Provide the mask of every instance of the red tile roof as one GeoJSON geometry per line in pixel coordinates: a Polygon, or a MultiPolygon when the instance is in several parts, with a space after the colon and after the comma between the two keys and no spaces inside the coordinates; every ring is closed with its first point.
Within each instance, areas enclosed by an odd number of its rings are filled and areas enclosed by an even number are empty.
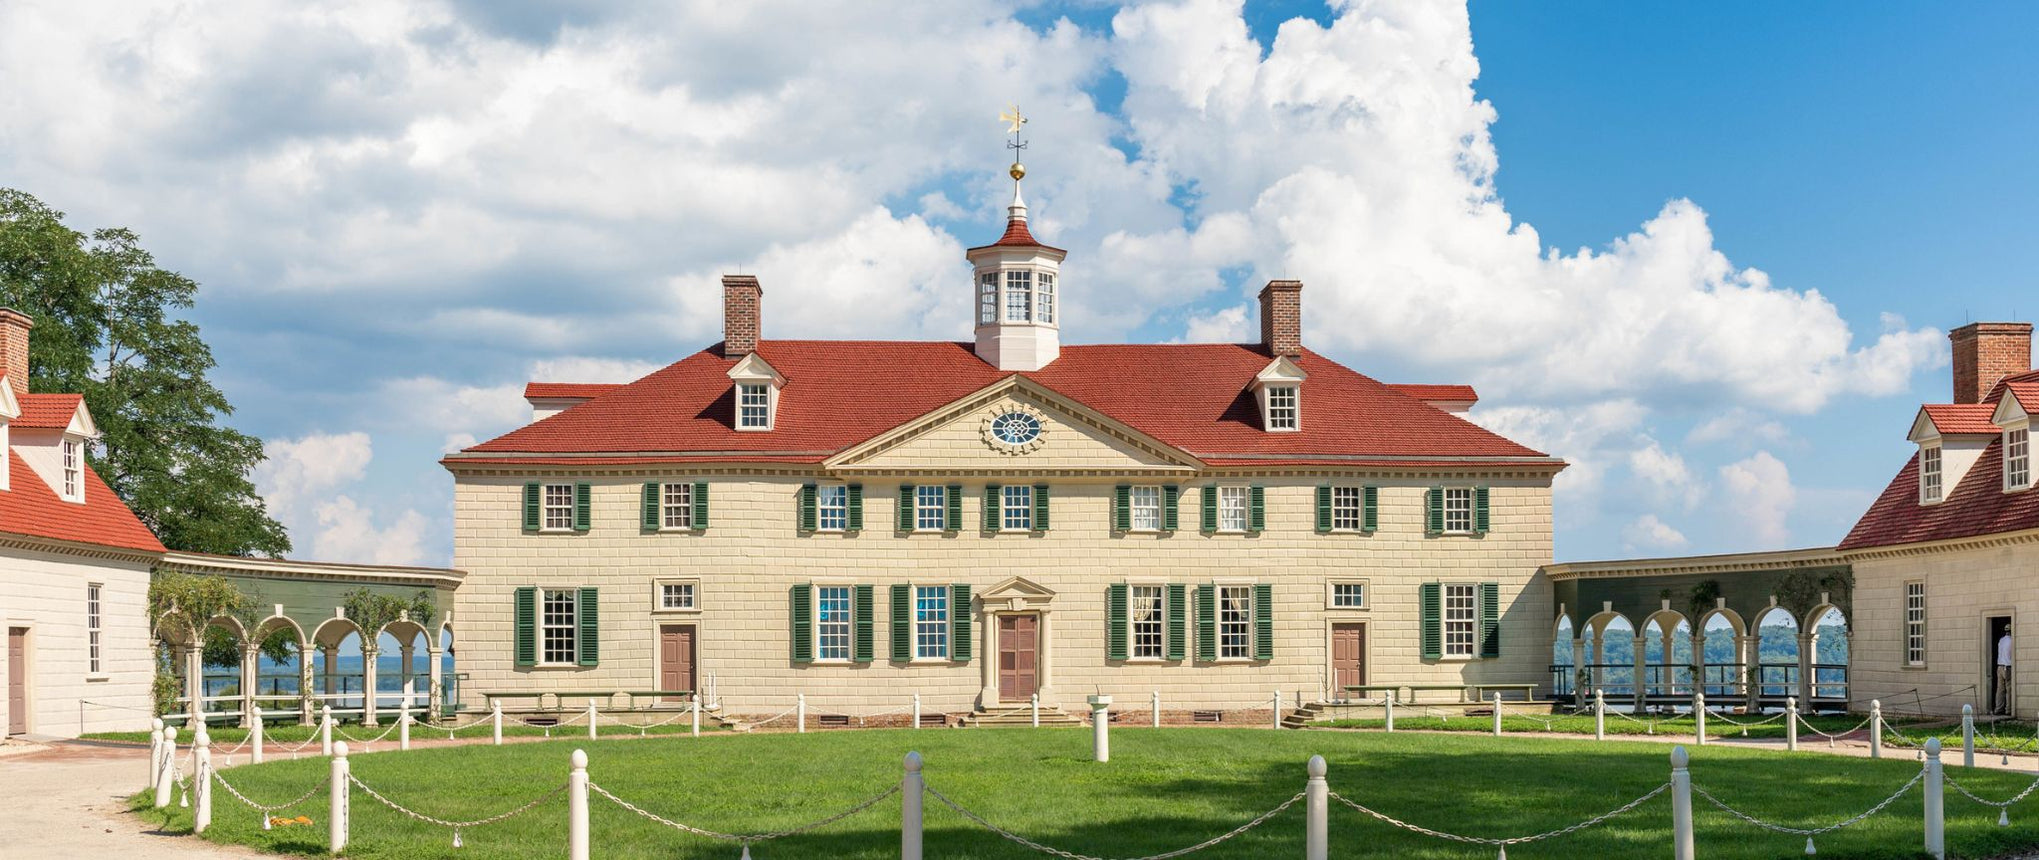
{"type": "MultiPolygon", "coordinates": [[[[165,552],[165,548],[91,468],[85,470],[85,502],[81,504],[62,501],[53,489],[15,453],[9,450],[10,488],[0,492],[0,533],[21,535],[152,553],[165,552]]],[[[61,395],[30,395],[50,398],[61,395]]]]}
{"type": "Polygon", "coordinates": [[[41,429],[63,429],[69,426],[82,402],[82,394],[21,394],[18,399],[22,412],[21,417],[10,422],[12,427],[41,429]]]}
{"type": "MultiPolygon", "coordinates": [[[[485,454],[606,454],[664,462],[674,456],[753,462],[765,457],[816,463],[1012,375],[987,365],[963,342],[763,341],[757,352],[787,379],[772,432],[739,432],[732,428],[731,385],[725,373],[735,364],[715,346],[581,405],[468,449],[454,461],[485,454]]],[[[1542,454],[1412,398],[1308,350],[1296,361],[1310,377],[1304,385],[1301,432],[1264,433],[1249,383],[1272,359],[1256,345],[1067,345],[1058,360],[1038,372],[1021,374],[1048,389],[1198,457],[1264,465],[1349,462],[1358,457],[1439,462],[1462,458],[1545,458],[1542,454]]],[[[536,464],[538,460],[488,459],[536,464]]]]}
{"type": "Polygon", "coordinates": [[[2039,489],[2008,493],[2002,491],[2002,443],[2000,439],[1989,444],[1963,478],[1940,504],[1922,505],[1918,499],[1918,458],[1915,454],[1838,546],[1843,550],[1943,540],[2039,528],[2039,489]]]}
{"type": "Polygon", "coordinates": [[[1025,220],[1014,218],[1009,219],[1007,229],[1000,239],[989,245],[979,248],[1008,246],[1017,247],[1037,247],[1055,251],[1063,250],[1044,245],[1032,236],[1025,220]]]}
{"type": "Polygon", "coordinates": [[[2000,433],[2001,429],[1991,422],[1996,407],[1993,402],[1985,404],[1933,404],[1923,406],[1923,410],[1937,431],[1944,435],[1986,435],[2000,433]]]}
{"type": "Polygon", "coordinates": [[[524,398],[555,399],[564,399],[579,398],[591,399],[621,388],[622,384],[592,383],[529,382],[524,392],[524,398]]]}
{"type": "Polygon", "coordinates": [[[1477,402],[1478,396],[1473,386],[1460,384],[1397,384],[1391,383],[1386,386],[1392,390],[1426,402],[1459,402],[1470,403],[1477,402]]]}

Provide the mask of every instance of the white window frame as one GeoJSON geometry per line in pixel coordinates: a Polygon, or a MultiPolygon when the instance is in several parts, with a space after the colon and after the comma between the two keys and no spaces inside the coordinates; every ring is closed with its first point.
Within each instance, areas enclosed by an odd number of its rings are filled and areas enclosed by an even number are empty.
{"type": "Polygon", "coordinates": [[[1937,444],[1921,445],[1920,454],[1919,487],[1919,500],[1921,504],[1933,504],[1942,501],[1944,497],[1944,466],[1941,446],[1937,444]]]}
{"type": "Polygon", "coordinates": [[[2004,487],[2007,492],[2031,488],[2032,481],[2029,430],[2026,425],[2006,429],[2003,434],[2004,462],[2004,487]]]}
{"type": "Polygon", "coordinates": [[[999,321],[1002,305],[1002,272],[995,270],[980,273],[978,278],[979,290],[978,325],[996,325],[999,321]]]}
{"type": "Polygon", "coordinates": [[[913,586],[913,662],[951,662],[953,653],[953,597],[950,585],[917,585],[913,586]],[[923,601],[937,596],[940,600],[939,619],[928,618],[930,611],[924,608],[923,601]]]}
{"type": "Polygon", "coordinates": [[[735,388],[737,418],[736,429],[741,430],[770,430],[773,425],[772,385],[768,382],[737,382],[735,388]]]}
{"type": "Polygon", "coordinates": [[[1004,272],[1004,288],[1002,308],[1002,320],[1007,323],[1033,323],[1034,296],[1033,291],[1033,271],[1024,269],[1009,269],[1004,272]]]}
{"type": "Polygon", "coordinates": [[[1326,608],[1337,610],[1364,610],[1370,608],[1370,585],[1367,579],[1340,579],[1327,581],[1326,586],[1326,608]],[[1340,588],[1358,589],[1356,602],[1341,602],[1340,588]]]}
{"type": "Polygon", "coordinates": [[[847,531],[849,519],[848,485],[841,483],[820,483],[816,489],[816,531],[828,533],[838,533],[847,531]]]}
{"type": "Polygon", "coordinates": [[[1218,501],[1217,530],[1224,533],[1243,533],[1249,530],[1251,523],[1251,488],[1247,486],[1220,486],[1217,493],[1218,501]]]}
{"type": "Polygon", "coordinates": [[[1267,431],[1295,431],[1300,429],[1300,386],[1296,384],[1275,384],[1266,386],[1267,420],[1267,431]]]}
{"type": "Polygon", "coordinates": [[[1904,626],[1903,650],[1906,668],[1924,668],[1927,664],[1927,642],[1926,637],[1927,611],[1925,583],[1922,579],[1904,582],[1903,622],[1904,626]]]}
{"type": "Polygon", "coordinates": [[[1137,532],[1159,532],[1163,525],[1163,489],[1158,485],[1134,485],[1129,488],[1128,497],[1128,507],[1130,531],[1137,532]]]}
{"type": "Polygon", "coordinates": [[[1036,272],[1034,276],[1036,321],[1045,325],[1055,325],[1055,308],[1056,274],[1048,272],[1036,272]]]}
{"type": "Polygon", "coordinates": [[[84,502],[83,459],[82,443],[78,440],[67,438],[60,441],[61,479],[61,496],[66,502],[84,502]]]}
{"type": "Polygon", "coordinates": [[[1336,532],[1358,532],[1364,529],[1364,488],[1356,485],[1335,485],[1330,488],[1331,492],[1331,529],[1336,532]]]}
{"type": "Polygon", "coordinates": [[[850,663],[855,656],[855,585],[838,583],[817,583],[812,586],[813,615],[812,622],[813,657],[815,662],[828,663],[850,663]],[[829,592],[840,592],[841,618],[831,620],[826,617],[825,607],[829,592]],[[831,640],[840,640],[840,656],[827,656],[826,651],[831,640]]]}
{"type": "Polygon", "coordinates": [[[679,612],[700,612],[700,580],[686,579],[667,579],[655,581],[653,591],[653,602],[654,612],[674,613],[679,612]],[[686,600],[684,605],[672,605],[667,600],[669,588],[685,589],[686,600]]]}
{"type": "Polygon", "coordinates": [[[578,651],[579,589],[574,587],[564,588],[551,588],[541,587],[538,594],[537,643],[537,665],[547,667],[578,666],[578,651]],[[567,623],[560,624],[553,621],[550,614],[551,604],[555,596],[562,596],[567,608],[567,623]],[[554,652],[551,646],[551,635],[558,631],[565,631],[565,659],[553,659],[554,652]]]}
{"type": "Polygon", "coordinates": [[[1215,585],[1217,656],[1219,661],[1236,662],[1252,661],[1254,652],[1254,586],[1250,584],[1230,584],[1220,583],[1215,585]],[[1235,593],[1239,596],[1234,613],[1235,603],[1228,596],[1235,593]]]}
{"type": "Polygon", "coordinates": [[[660,531],[693,531],[693,484],[689,482],[666,482],[660,486],[660,531]]]}
{"type": "Polygon", "coordinates": [[[570,532],[574,530],[575,516],[577,505],[577,487],[573,482],[541,484],[540,501],[540,524],[542,532],[570,532]],[[563,511],[563,525],[555,525],[554,513],[563,511]],[[555,501],[556,491],[563,491],[564,501],[563,506],[555,501]]]}
{"type": "Polygon", "coordinates": [[[1440,612],[1439,621],[1443,660],[1471,660],[1477,656],[1479,633],[1479,585],[1472,583],[1442,583],[1440,590],[1440,612]]]}
{"type": "Polygon", "coordinates": [[[1000,488],[1000,530],[1004,532],[1031,532],[1034,528],[1033,514],[1034,488],[1030,485],[1007,485],[1000,488]]]}
{"type": "Polygon", "coordinates": [[[87,618],[86,622],[88,653],[88,678],[99,678],[104,676],[102,644],[103,622],[103,583],[87,583],[87,618]]]}
{"type": "Polygon", "coordinates": [[[1127,655],[1129,661],[1158,662],[1166,660],[1168,645],[1168,598],[1166,584],[1144,583],[1129,583],[1127,604],[1127,655]],[[1152,620],[1144,620],[1141,613],[1143,602],[1153,610],[1152,620]],[[1143,637],[1151,644],[1151,653],[1142,653],[1143,637]]]}
{"type": "Polygon", "coordinates": [[[942,532],[947,530],[947,498],[948,488],[943,485],[917,485],[915,491],[914,532],[942,532]],[[933,501],[930,503],[931,492],[933,501]]]}
{"type": "Polygon", "coordinates": [[[1456,535],[1473,534],[1477,525],[1474,504],[1475,490],[1471,487],[1444,487],[1443,492],[1443,533],[1456,535]]]}

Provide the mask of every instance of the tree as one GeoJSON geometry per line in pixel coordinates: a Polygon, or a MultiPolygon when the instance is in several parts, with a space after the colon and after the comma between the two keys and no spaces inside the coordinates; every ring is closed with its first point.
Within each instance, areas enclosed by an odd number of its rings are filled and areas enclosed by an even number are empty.
{"type": "Polygon", "coordinates": [[[281,555],[291,548],[285,529],[269,516],[248,475],[264,457],[261,441],[219,423],[233,408],[205,375],[216,364],[196,325],[175,315],[193,306],[197,283],[158,266],[133,232],[123,228],[102,228],[85,235],[64,225],[63,214],[24,192],[0,188],[0,302],[35,317],[30,359],[31,391],[82,393],[103,437],[88,457],[98,472],[170,549],[236,555],[281,555]]]}

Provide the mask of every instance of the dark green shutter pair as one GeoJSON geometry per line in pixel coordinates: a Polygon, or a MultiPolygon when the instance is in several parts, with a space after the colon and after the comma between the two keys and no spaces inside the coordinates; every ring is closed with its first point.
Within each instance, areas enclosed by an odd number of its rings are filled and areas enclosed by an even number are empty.
{"type": "MultiPolygon", "coordinates": [[[[811,663],[814,659],[813,636],[813,584],[801,584],[793,587],[790,592],[791,612],[791,635],[792,659],[794,663],[811,663]]],[[[853,588],[854,601],[853,638],[853,661],[867,664],[873,660],[874,644],[874,603],[873,586],[856,584],[853,588]]]]}
{"type": "MultiPolygon", "coordinates": [[[[801,532],[810,534],[818,531],[818,483],[807,483],[802,486],[800,496],[799,528],[801,532]]],[[[845,532],[857,532],[862,530],[863,513],[862,508],[863,494],[861,484],[848,484],[845,490],[845,532]]]]}
{"type": "MultiPolygon", "coordinates": [[[[1498,583],[1489,582],[1477,585],[1476,617],[1477,655],[1484,658],[1500,657],[1500,612],[1498,583]]],[[[1433,582],[1420,585],[1422,658],[1427,659],[1439,659],[1443,657],[1442,626],[1442,585],[1433,582]]]]}
{"type": "MultiPolygon", "coordinates": [[[[1334,488],[1329,484],[1317,486],[1316,532],[1321,533],[1331,533],[1334,529],[1334,488]]],[[[1370,533],[1378,529],[1378,486],[1367,485],[1361,488],[1361,531],[1370,533]]]]}
{"type": "MultiPolygon", "coordinates": [[[[663,489],[665,482],[646,482],[642,489],[642,504],[641,529],[646,532],[660,531],[664,525],[663,489]]],[[[693,482],[691,498],[691,529],[695,531],[705,530],[708,523],[708,483],[704,481],[693,482]]]]}
{"type": "MultiPolygon", "coordinates": [[[[1125,584],[1113,584],[1108,587],[1107,601],[1108,623],[1107,657],[1112,660],[1126,660],[1129,656],[1129,586],[1125,584]]],[[[1186,585],[1169,583],[1166,587],[1165,623],[1166,627],[1165,657],[1169,660],[1181,660],[1185,657],[1187,624],[1186,585]]]]}
{"type": "MultiPolygon", "coordinates": [[[[536,665],[538,661],[537,624],[537,588],[527,586],[514,589],[514,646],[516,667],[528,667],[536,665]]],[[[598,666],[599,650],[599,622],[598,589],[594,587],[583,587],[578,590],[577,649],[579,666],[598,666]]]]}
{"type": "MultiPolygon", "coordinates": [[[[902,532],[911,532],[917,528],[917,508],[916,485],[902,484],[900,488],[897,516],[897,529],[902,532]]],[[[949,485],[946,489],[946,506],[943,532],[953,533],[959,530],[962,517],[961,485],[949,485]]],[[[861,521],[861,513],[857,518],[861,521]]]]}
{"type": "MultiPolygon", "coordinates": [[[[892,661],[897,662],[910,662],[914,656],[914,621],[913,590],[912,585],[892,585],[891,627],[892,661]]],[[[950,659],[955,662],[969,662],[972,658],[972,626],[971,601],[972,587],[968,584],[958,583],[950,585],[950,659]]]]}
{"type": "MultiPolygon", "coordinates": [[[[527,482],[524,489],[524,506],[523,529],[526,533],[535,533],[542,529],[542,506],[543,484],[539,482],[527,482]]],[[[591,485],[585,481],[574,484],[574,503],[573,532],[585,532],[589,530],[591,518],[591,485]]]]}
{"type": "MultiPolygon", "coordinates": [[[[1433,486],[1428,493],[1428,513],[1425,532],[1432,537],[1445,534],[1444,488],[1440,486],[1433,486]]],[[[1489,531],[1490,523],[1489,488],[1483,485],[1473,489],[1473,535],[1484,535],[1489,531]]]]}

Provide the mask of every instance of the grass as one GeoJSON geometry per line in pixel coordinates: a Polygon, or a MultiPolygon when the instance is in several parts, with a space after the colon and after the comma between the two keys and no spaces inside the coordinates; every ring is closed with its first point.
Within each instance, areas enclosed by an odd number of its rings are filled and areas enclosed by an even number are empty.
{"type": "MultiPolygon", "coordinates": [[[[592,781],[664,817],[723,832],[758,832],[805,823],[847,808],[897,783],[906,751],[923,753],[928,785],[992,821],[1048,845],[1095,856],[1139,856],[1177,849],[1227,831],[1288,799],[1303,788],[1308,755],[1326,756],[1332,790],[1412,823],[1474,836],[1508,837],[1557,829],[1616,807],[1668,780],[1667,744],[1470,735],[1292,732],[1239,729],[1122,729],[1114,733],[1111,763],[1089,762],[1089,731],[1080,729],[885,730],[644,740],[568,741],[458,747],[356,756],[351,763],[357,777],[398,802],[443,819],[481,818],[515,807],[564,783],[572,749],[589,751],[592,781]]],[[[1751,814],[1789,826],[1824,826],[1866,810],[1917,772],[1918,763],[1713,747],[1692,749],[1694,781],[1751,814]]],[[[453,849],[449,831],[398,815],[357,790],[351,800],[354,822],[348,856],[358,858],[509,858],[562,854],[566,829],[565,800],[553,799],[519,818],[463,832],[464,849],[453,849]]],[[[1602,826],[1544,842],[1509,847],[1510,858],[1637,857],[1669,854],[1670,805],[1666,794],[1602,826]]],[[[867,812],[817,832],[755,845],[755,858],[896,858],[900,801],[889,797],[867,812]]],[[[732,858],[737,847],[656,826],[597,796],[590,800],[595,850],[604,858],[732,858]]],[[[1493,848],[1440,841],[1388,827],[1333,801],[1329,815],[1333,854],[1421,858],[1492,858],[1493,848]]],[[[307,856],[323,856],[327,801],[322,790],[300,810],[315,824],[261,831],[257,814],[220,790],[208,839],[307,856]]],[[[2013,827],[1996,827],[1996,813],[1948,790],[1948,844],[1953,857],[1984,857],[2039,845],[2039,808],[2012,811],[2013,827]]],[[[1917,788],[1887,810],[1817,842],[1824,857],[1920,857],[1917,788]]],[[[1770,858],[1800,854],[1805,839],[1753,829],[1696,800],[1699,852],[1708,858],[1770,858]]],[[[927,800],[926,856],[955,860],[1039,857],[961,819],[931,796],[927,800]]],[[[308,759],[232,768],[223,775],[246,794],[271,804],[297,796],[326,780],[327,762],[308,759]]],[[[1255,830],[1194,856],[1200,860],[1300,856],[1304,814],[1300,803],[1255,830]]],[[[1948,770],[1984,797],[2007,798],[2029,783],[2029,774],[1948,770]]],[[[189,829],[190,813],[175,807],[138,813],[174,832],[189,829]]]]}
{"type": "MultiPolygon", "coordinates": [[[[1709,715],[1707,727],[1708,738],[1782,739],[1788,734],[1780,714],[1756,717],[1709,715]],[[1770,720],[1760,725],[1752,724],[1764,719],[1770,720]]],[[[1604,720],[1607,735],[1692,735],[1695,725],[1689,713],[1672,717],[1624,716],[1610,711],[1604,720]]],[[[1592,715],[1519,716],[1503,713],[1503,733],[1538,733],[1592,735],[1596,728],[1592,715]]],[[[1396,728],[1432,731],[1492,732],[1492,714],[1472,716],[1419,711],[1415,713],[1397,712],[1396,728]]],[[[1828,733],[1840,733],[1851,729],[1866,732],[1863,717],[1854,715],[1821,715],[1803,717],[1811,726],[1828,733]]],[[[1379,717],[1320,720],[1311,725],[1329,728],[1381,729],[1386,721],[1379,717]]],[[[1912,727],[1921,723],[1893,719],[1888,724],[1922,740],[1927,735],[1912,727]]],[[[1799,738],[1803,744],[1821,743],[1826,739],[1801,725],[1799,738]]],[[[1959,745],[1958,726],[1953,735],[1955,747],[1959,745]]],[[[1940,721],[1931,722],[1937,732],[1940,721]]]]}

